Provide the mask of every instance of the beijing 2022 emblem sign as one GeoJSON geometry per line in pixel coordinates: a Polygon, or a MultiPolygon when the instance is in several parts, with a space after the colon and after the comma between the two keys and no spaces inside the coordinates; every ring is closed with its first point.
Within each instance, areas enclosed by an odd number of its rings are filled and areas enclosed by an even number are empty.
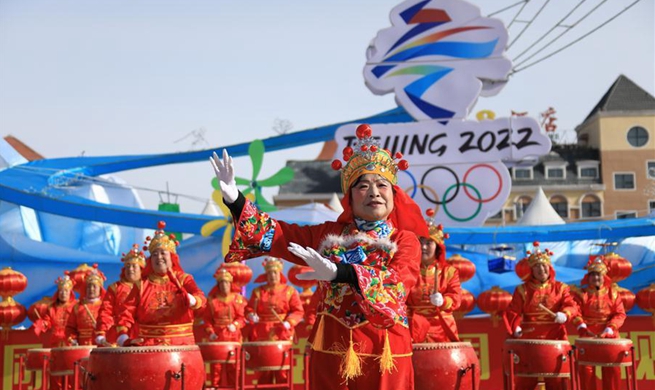
{"type": "MultiPolygon", "coordinates": [[[[403,154],[410,164],[409,171],[399,171],[399,184],[423,209],[432,208],[437,209],[436,220],[448,226],[478,226],[500,211],[510,192],[511,182],[508,167],[534,160],[550,151],[551,143],[535,119],[528,117],[511,117],[480,121],[466,119],[478,97],[496,95],[505,84],[512,65],[504,55],[509,33],[498,19],[482,17],[478,8],[464,1],[452,0],[409,0],[395,7],[390,14],[392,26],[379,32],[368,49],[364,75],[367,87],[376,94],[395,93],[397,102],[418,122],[374,125],[374,135],[379,138],[381,147],[403,154]]],[[[339,127],[335,136],[339,150],[355,141],[354,130],[356,123],[339,127]]]]}

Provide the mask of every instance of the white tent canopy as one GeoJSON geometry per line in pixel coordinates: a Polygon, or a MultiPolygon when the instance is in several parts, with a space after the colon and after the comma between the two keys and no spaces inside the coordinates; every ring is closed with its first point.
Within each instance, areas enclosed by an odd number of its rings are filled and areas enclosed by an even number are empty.
{"type": "Polygon", "coordinates": [[[553,208],[543,191],[542,187],[539,187],[534,198],[523,215],[517,223],[517,225],[527,226],[544,225],[554,225],[565,224],[565,222],[553,208]]]}

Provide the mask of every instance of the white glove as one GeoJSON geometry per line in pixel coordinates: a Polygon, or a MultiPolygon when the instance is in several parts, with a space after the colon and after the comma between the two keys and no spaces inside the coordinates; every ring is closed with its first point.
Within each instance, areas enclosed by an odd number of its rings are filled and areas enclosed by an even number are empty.
{"type": "Polygon", "coordinates": [[[614,332],[612,328],[610,327],[606,327],[603,332],[603,335],[612,336],[614,335],[614,332]]]}
{"type": "Polygon", "coordinates": [[[440,293],[435,293],[430,295],[430,300],[431,304],[435,306],[440,307],[444,304],[444,299],[442,294],[440,293]]]}
{"type": "Polygon", "coordinates": [[[213,334],[210,334],[209,339],[210,341],[214,341],[218,339],[218,337],[215,333],[211,333],[213,334]]]}
{"type": "Polygon", "coordinates": [[[581,323],[577,328],[578,330],[583,329],[587,329],[587,327],[586,323],[581,323]]]}
{"type": "Polygon", "coordinates": [[[513,334],[514,337],[516,338],[520,338],[522,335],[523,334],[522,329],[520,326],[517,326],[513,334]]]}
{"type": "Polygon", "coordinates": [[[129,339],[129,336],[126,334],[121,334],[117,339],[117,343],[119,346],[123,346],[125,342],[129,339]]]}
{"type": "Polygon", "coordinates": [[[301,280],[314,280],[331,281],[335,279],[337,275],[337,265],[315,251],[313,248],[309,247],[304,248],[296,243],[290,243],[288,249],[293,254],[305,261],[314,271],[311,271],[299,274],[296,277],[301,280]]]}
{"type": "Polygon", "coordinates": [[[101,346],[105,344],[106,342],[106,337],[103,335],[98,335],[95,339],[95,344],[101,346]]]}
{"type": "Polygon", "coordinates": [[[249,321],[252,323],[258,323],[259,321],[259,316],[255,313],[249,313],[248,316],[249,321]]]}
{"type": "Polygon", "coordinates": [[[238,196],[238,191],[235,180],[235,176],[233,162],[232,158],[228,155],[227,151],[223,148],[223,160],[219,159],[218,155],[214,152],[212,157],[209,158],[220,186],[223,197],[228,204],[231,204],[235,202],[238,196]]]}
{"type": "Polygon", "coordinates": [[[71,346],[78,346],[79,344],[77,340],[78,339],[72,339],[70,340],[71,346]]]}
{"type": "Polygon", "coordinates": [[[231,323],[231,324],[228,325],[227,328],[230,332],[236,332],[237,329],[235,325],[231,323]]]}
{"type": "Polygon", "coordinates": [[[557,312],[555,317],[553,321],[559,324],[564,324],[567,320],[568,318],[566,314],[562,312],[557,312]]]}
{"type": "Polygon", "coordinates": [[[187,293],[188,301],[190,306],[193,307],[196,305],[197,301],[197,299],[191,294],[187,293]]]}
{"type": "Polygon", "coordinates": [[[287,330],[291,329],[291,324],[289,322],[285,321],[283,323],[284,328],[287,330]]]}

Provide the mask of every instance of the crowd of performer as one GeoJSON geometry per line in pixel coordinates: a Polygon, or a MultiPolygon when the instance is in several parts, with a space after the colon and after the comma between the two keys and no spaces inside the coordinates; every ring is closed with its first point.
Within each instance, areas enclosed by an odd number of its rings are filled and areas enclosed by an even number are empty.
{"type": "MultiPolygon", "coordinates": [[[[304,321],[310,331],[311,359],[308,367],[310,384],[332,383],[331,389],[413,389],[412,344],[460,341],[453,312],[460,306],[461,292],[458,269],[447,262],[443,228],[425,220],[418,206],[396,184],[396,172],[404,167],[401,160],[376,147],[370,129],[358,130],[359,149],[344,149],[345,168],[333,163],[341,172],[344,211],[336,221],[314,226],[299,226],[272,219],[236,189],[233,162],[225,151],[222,160],[215,155],[212,162],[225,201],[235,220],[235,236],[225,262],[264,257],[264,274],[255,280],[259,283],[248,300],[233,289],[233,276],[225,266],[215,271],[216,286],[206,295],[198,288],[192,275],[184,272],[174,236],[166,234],[162,223],[147,242],[148,256],[136,245],[120,259],[123,263],[120,279],[104,289],[105,276],[97,268],[87,274],[79,300],[73,293],[73,281],[66,274],[56,280],[57,290],[52,303],[33,327],[46,348],[69,345],[128,346],[187,345],[202,341],[194,338],[194,319],[202,318],[206,341],[294,341],[294,328],[304,321]],[[313,268],[297,277],[319,282],[306,314],[296,289],[286,284],[282,260],[313,268]]],[[[566,323],[575,324],[581,337],[617,337],[626,315],[619,294],[606,277],[607,267],[601,255],[590,262],[582,289],[572,292],[567,285],[556,280],[550,252],[537,247],[527,258],[531,271],[522,285],[518,286],[504,318],[510,338],[567,340],[566,323]]],[[[213,386],[235,384],[235,365],[212,363],[210,376],[213,386]]],[[[259,383],[285,382],[287,378],[284,370],[261,373],[259,383]]],[[[604,389],[618,389],[616,369],[603,370],[604,389]]],[[[534,389],[536,378],[517,378],[518,389],[534,389]]],[[[593,373],[584,371],[584,389],[595,389],[593,373]]],[[[546,379],[547,388],[564,388],[559,378],[546,379]]]]}

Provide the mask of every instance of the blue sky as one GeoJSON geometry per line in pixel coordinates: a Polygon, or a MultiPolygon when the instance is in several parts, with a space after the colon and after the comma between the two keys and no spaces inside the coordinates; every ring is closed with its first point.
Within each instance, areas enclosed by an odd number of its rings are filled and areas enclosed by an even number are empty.
{"type": "MultiPolygon", "coordinates": [[[[1,0],[0,5],[0,133],[14,135],[46,157],[160,153],[190,150],[191,137],[175,142],[196,129],[206,128],[204,148],[219,147],[277,135],[272,129],[275,118],[289,119],[295,131],[365,116],[395,107],[393,95],[375,96],[365,87],[362,74],[366,47],[379,30],[389,26],[389,11],[401,1],[377,0],[337,1],[238,1],[218,0],[154,1],[132,0],[59,1],[1,0]]],[[[581,122],[621,72],[652,94],[655,90],[655,58],[654,1],[642,0],[626,13],[576,45],[531,68],[516,74],[498,96],[480,99],[473,111],[491,109],[504,116],[512,110],[529,112],[534,117],[551,105],[557,110],[559,129],[572,129],[581,122]]],[[[198,163],[122,173],[118,176],[137,186],[165,190],[167,181],[171,191],[209,199],[211,171],[207,163],[198,163]]],[[[565,9],[552,3],[510,50],[510,59],[554,24],[565,9]]],[[[629,0],[609,0],[595,15],[570,32],[570,41],[633,2],[629,0]]],[[[282,167],[289,156],[289,151],[268,154],[262,178],[282,167]]],[[[517,2],[513,0],[468,0],[481,8],[483,16],[517,2]]],[[[313,159],[319,152],[320,144],[292,150],[293,159],[313,159]]],[[[204,203],[180,197],[183,212],[200,212],[204,203]]],[[[250,164],[246,157],[236,161],[239,176],[250,176],[250,164]]],[[[147,207],[156,207],[157,193],[141,193],[147,207]]],[[[525,10],[534,13],[545,0],[532,0],[525,10]]],[[[517,8],[497,16],[509,23],[517,8]]],[[[510,30],[510,40],[520,32],[521,24],[515,23],[510,30]]],[[[589,0],[584,9],[597,5],[600,0],[589,0]]]]}

